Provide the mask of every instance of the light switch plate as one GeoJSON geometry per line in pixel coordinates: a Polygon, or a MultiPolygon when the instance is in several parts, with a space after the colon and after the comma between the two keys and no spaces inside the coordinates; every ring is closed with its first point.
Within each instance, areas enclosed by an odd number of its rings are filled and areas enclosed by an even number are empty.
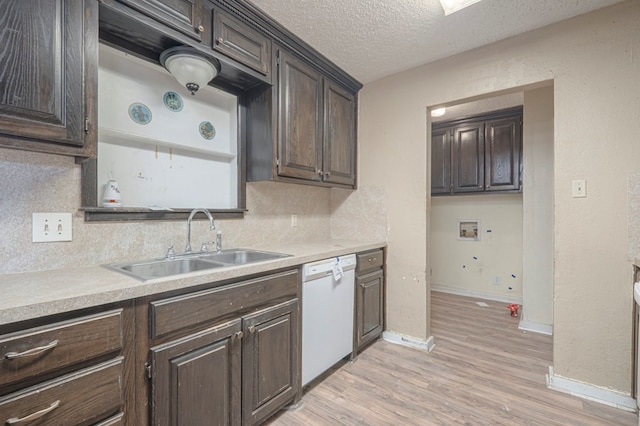
{"type": "Polygon", "coordinates": [[[38,242],[72,241],[72,213],[32,213],[32,242],[38,242]]]}
{"type": "Polygon", "coordinates": [[[575,198],[582,198],[586,197],[586,180],[582,179],[577,179],[579,180],[573,180],[572,183],[572,197],[575,198]]]}

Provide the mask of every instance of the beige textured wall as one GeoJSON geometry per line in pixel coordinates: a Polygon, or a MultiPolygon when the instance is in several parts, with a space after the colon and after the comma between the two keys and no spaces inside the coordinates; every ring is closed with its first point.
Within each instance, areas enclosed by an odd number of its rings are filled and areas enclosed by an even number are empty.
{"type": "Polygon", "coordinates": [[[554,372],[558,375],[625,392],[631,391],[631,264],[627,255],[627,180],[629,174],[639,169],[640,101],[640,2],[629,1],[584,16],[401,73],[366,85],[361,94],[360,136],[361,168],[361,187],[380,186],[386,191],[389,228],[388,327],[396,331],[421,337],[428,334],[428,298],[424,272],[428,267],[426,252],[427,230],[427,132],[426,107],[513,89],[527,90],[546,81],[554,81],[554,165],[555,221],[554,278],[554,372]],[[588,198],[571,199],[571,179],[586,178],[588,198]]]}
{"type": "MultiPolygon", "coordinates": [[[[86,223],[80,211],[80,167],[74,163],[74,158],[4,149],[0,149],[0,181],[4,185],[0,201],[0,251],[2,255],[0,274],[98,264],[124,260],[163,257],[169,244],[174,244],[178,253],[184,250],[187,230],[186,221],[173,221],[86,223]],[[33,212],[73,212],[73,242],[32,243],[31,216],[33,212]]],[[[244,219],[216,221],[217,229],[222,230],[224,247],[265,247],[281,245],[290,242],[329,239],[331,234],[331,189],[267,182],[247,184],[247,212],[244,219]],[[291,227],[290,214],[298,214],[298,227],[291,227]]],[[[193,221],[192,242],[196,244],[213,239],[206,220],[193,221]]]]}
{"type": "Polygon", "coordinates": [[[433,197],[431,201],[431,287],[453,291],[460,291],[483,296],[490,299],[522,298],[523,236],[523,213],[522,194],[504,194],[484,195],[445,196],[433,197]],[[458,221],[465,219],[480,220],[480,237],[478,241],[459,240],[457,235],[458,221]],[[497,276],[498,284],[493,283],[497,276]]]}
{"type": "Polygon", "coordinates": [[[523,321],[549,326],[553,324],[553,167],[554,128],[553,123],[554,99],[552,86],[549,86],[524,92],[523,130],[523,167],[524,171],[523,182],[523,238],[524,242],[523,265],[523,309],[521,317],[523,321]]]}

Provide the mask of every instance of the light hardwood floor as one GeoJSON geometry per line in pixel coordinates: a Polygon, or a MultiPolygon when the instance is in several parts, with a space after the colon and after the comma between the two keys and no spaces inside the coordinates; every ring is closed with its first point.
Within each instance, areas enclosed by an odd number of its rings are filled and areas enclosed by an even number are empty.
{"type": "Polygon", "coordinates": [[[355,361],[343,363],[322,381],[307,390],[299,408],[281,411],[266,424],[273,426],[345,425],[571,425],[638,425],[638,415],[557,392],[546,388],[545,376],[552,361],[552,337],[518,330],[518,318],[511,318],[506,303],[487,301],[488,307],[476,305],[477,299],[432,292],[432,333],[435,337],[436,347],[431,353],[381,341],[376,342],[359,355],[355,361]]]}

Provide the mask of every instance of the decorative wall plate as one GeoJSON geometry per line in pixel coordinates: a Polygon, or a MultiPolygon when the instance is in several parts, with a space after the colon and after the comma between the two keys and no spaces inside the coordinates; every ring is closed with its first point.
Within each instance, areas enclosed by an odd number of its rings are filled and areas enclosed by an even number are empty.
{"type": "Polygon", "coordinates": [[[178,93],[171,91],[167,91],[163,96],[163,102],[166,107],[170,110],[174,112],[180,112],[183,108],[184,105],[181,97],[178,93]]]}
{"type": "Polygon", "coordinates": [[[135,122],[142,125],[145,125],[151,122],[152,118],[152,114],[149,108],[145,105],[141,103],[133,103],[129,106],[129,110],[128,110],[130,118],[135,122]]]}
{"type": "Polygon", "coordinates": [[[211,122],[207,121],[204,121],[199,124],[199,132],[202,137],[208,140],[212,140],[215,136],[216,132],[215,128],[211,122]]]}

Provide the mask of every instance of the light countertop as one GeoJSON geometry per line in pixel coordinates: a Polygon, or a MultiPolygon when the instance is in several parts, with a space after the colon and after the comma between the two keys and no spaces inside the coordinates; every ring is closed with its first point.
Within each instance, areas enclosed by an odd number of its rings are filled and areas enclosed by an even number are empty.
{"type": "Polygon", "coordinates": [[[334,240],[320,242],[298,243],[276,247],[242,247],[245,248],[286,253],[293,256],[257,263],[226,267],[143,281],[98,265],[53,270],[0,275],[0,325],[60,313],[141,297],[218,281],[222,281],[284,268],[292,267],[322,259],[375,249],[386,246],[385,242],[370,242],[334,240]]]}

